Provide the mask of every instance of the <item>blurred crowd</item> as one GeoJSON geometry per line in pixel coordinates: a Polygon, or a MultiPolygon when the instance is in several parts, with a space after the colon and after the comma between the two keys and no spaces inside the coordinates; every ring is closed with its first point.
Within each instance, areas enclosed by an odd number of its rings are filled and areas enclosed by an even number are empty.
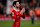
{"type": "Polygon", "coordinates": [[[38,19],[40,19],[40,0],[18,0],[20,3],[21,4],[20,8],[25,8],[26,11],[25,12],[26,15],[29,16],[34,17],[32,16],[37,16],[38,19]],[[22,2],[20,2],[20,1],[21,1],[22,2]]]}
{"type": "Polygon", "coordinates": [[[18,0],[21,1],[21,8],[26,8],[26,13],[28,13],[27,16],[29,13],[28,14],[29,10],[35,9],[34,10],[36,9],[34,8],[40,8],[40,0],[18,0]]]}
{"type": "Polygon", "coordinates": [[[6,2],[8,1],[4,0],[0,0],[0,14],[4,15],[5,13],[6,15],[6,2]]]}
{"type": "MultiPolygon", "coordinates": [[[[25,8],[26,12],[25,10],[25,14],[29,16],[30,9],[31,10],[32,10],[36,13],[37,8],[39,12],[40,10],[40,0],[17,0],[19,1],[21,6],[20,5],[20,9],[25,8]]],[[[7,5],[7,0],[0,0],[0,14],[6,14],[6,11],[7,7],[6,9],[7,5]]]]}

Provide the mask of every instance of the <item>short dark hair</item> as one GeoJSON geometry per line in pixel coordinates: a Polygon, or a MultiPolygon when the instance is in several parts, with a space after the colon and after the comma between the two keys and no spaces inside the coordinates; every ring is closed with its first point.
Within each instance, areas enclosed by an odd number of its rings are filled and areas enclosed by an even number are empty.
{"type": "Polygon", "coordinates": [[[17,4],[15,3],[19,1],[14,1],[13,4],[13,6],[17,4]]]}

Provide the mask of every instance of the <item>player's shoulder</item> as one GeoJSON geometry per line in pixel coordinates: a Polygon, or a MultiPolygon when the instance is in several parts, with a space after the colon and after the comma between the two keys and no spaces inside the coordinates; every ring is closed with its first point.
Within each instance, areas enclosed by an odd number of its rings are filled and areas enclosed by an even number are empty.
{"type": "Polygon", "coordinates": [[[14,10],[14,8],[12,8],[9,10],[13,12],[14,10]]]}

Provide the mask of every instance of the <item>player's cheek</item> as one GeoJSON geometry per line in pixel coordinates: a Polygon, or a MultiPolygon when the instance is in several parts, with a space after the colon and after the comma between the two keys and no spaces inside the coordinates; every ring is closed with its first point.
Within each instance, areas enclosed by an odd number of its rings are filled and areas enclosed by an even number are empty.
{"type": "Polygon", "coordinates": [[[20,4],[19,5],[20,7],[20,4]]]}
{"type": "Polygon", "coordinates": [[[16,6],[21,6],[19,4],[16,6]]]}

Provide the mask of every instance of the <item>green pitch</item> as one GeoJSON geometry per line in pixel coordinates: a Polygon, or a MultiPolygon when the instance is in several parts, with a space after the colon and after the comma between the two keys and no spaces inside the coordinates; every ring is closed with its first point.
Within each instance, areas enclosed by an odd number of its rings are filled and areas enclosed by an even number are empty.
{"type": "MultiPolygon", "coordinates": [[[[40,20],[35,20],[33,25],[32,23],[31,25],[31,20],[21,20],[21,26],[19,27],[40,27],[40,20]]],[[[0,27],[12,27],[12,25],[13,21],[11,20],[12,21],[7,20],[9,21],[0,21],[0,27]]]]}

